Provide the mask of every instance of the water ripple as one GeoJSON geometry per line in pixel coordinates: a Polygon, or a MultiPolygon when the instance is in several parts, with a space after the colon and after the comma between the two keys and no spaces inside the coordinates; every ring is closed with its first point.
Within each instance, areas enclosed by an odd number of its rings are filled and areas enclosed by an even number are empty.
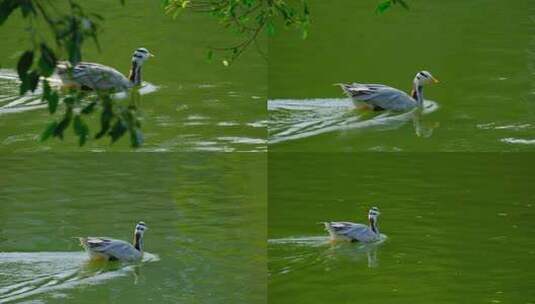
{"type": "Polygon", "coordinates": [[[530,139],[514,138],[510,137],[508,138],[504,138],[499,141],[510,144],[518,144],[531,145],[535,144],[535,139],[530,139]]]}
{"type": "Polygon", "coordinates": [[[292,272],[310,268],[321,268],[328,271],[342,267],[347,267],[347,262],[353,262],[360,263],[366,260],[368,268],[373,268],[379,265],[377,254],[378,248],[387,240],[387,236],[382,234],[379,241],[372,243],[333,242],[326,236],[306,236],[272,239],[268,240],[269,250],[272,252],[269,263],[270,275],[286,275],[292,272]],[[277,254],[272,253],[277,250],[277,254]]]}
{"type": "Polygon", "coordinates": [[[374,127],[378,127],[383,130],[396,129],[413,119],[417,135],[427,137],[432,134],[432,128],[428,130],[419,122],[420,114],[427,114],[438,110],[438,104],[432,101],[426,100],[424,104],[424,108],[421,113],[416,109],[412,111],[403,113],[383,112],[358,112],[349,98],[325,98],[321,99],[306,99],[300,100],[286,99],[268,100],[268,110],[270,117],[269,126],[269,143],[272,144],[315,136],[326,133],[354,129],[364,129],[374,127]]]}
{"type": "MultiPolygon", "coordinates": [[[[71,289],[80,285],[90,285],[99,284],[112,279],[125,276],[132,273],[139,272],[139,265],[126,265],[119,263],[99,263],[89,262],[86,252],[39,252],[35,253],[23,252],[11,252],[9,253],[0,253],[0,296],[0,303],[6,303],[39,294],[54,293],[60,290],[71,289]]],[[[144,253],[143,262],[154,262],[160,260],[156,254],[144,253]]]]}

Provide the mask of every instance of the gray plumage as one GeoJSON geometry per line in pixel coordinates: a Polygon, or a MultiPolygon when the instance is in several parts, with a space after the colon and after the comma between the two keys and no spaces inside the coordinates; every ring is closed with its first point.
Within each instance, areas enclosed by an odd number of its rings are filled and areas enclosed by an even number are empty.
{"type": "Polygon", "coordinates": [[[62,61],[57,64],[57,72],[65,85],[73,85],[80,86],[85,89],[98,90],[112,90],[123,91],[133,87],[133,83],[116,69],[103,65],[95,63],[81,62],[72,68],[72,76],[69,76],[69,67],[71,67],[69,62],[62,61]]]}
{"type": "Polygon", "coordinates": [[[133,244],[120,240],[104,237],[87,237],[79,238],[80,243],[89,254],[91,259],[116,260],[126,262],[133,262],[141,260],[143,256],[143,239],[144,231],[148,229],[144,222],[139,222],[136,226],[134,234],[134,240],[133,244]]]}
{"type": "Polygon", "coordinates": [[[96,90],[103,90],[124,91],[137,85],[140,85],[142,80],[141,75],[141,69],[143,64],[148,58],[153,56],[146,48],[138,48],[134,53],[132,59],[132,66],[128,78],[114,68],[97,63],[81,62],[72,67],[70,63],[66,61],[59,61],[56,67],[56,71],[65,86],[75,86],[83,89],[96,90]]]}
{"type": "Polygon", "coordinates": [[[357,241],[367,243],[377,241],[380,239],[380,234],[379,229],[377,223],[380,213],[377,207],[373,207],[369,210],[368,217],[369,221],[369,225],[362,224],[358,223],[344,222],[324,222],[325,229],[328,231],[332,240],[342,240],[357,241]]]}
{"type": "Polygon", "coordinates": [[[136,249],[133,245],[125,241],[108,238],[100,237],[88,237],[86,238],[80,238],[80,241],[83,247],[87,250],[90,255],[91,259],[98,259],[100,258],[108,260],[116,260],[127,261],[131,262],[139,260],[142,258],[142,253],[136,249]]]}
{"type": "Polygon", "coordinates": [[[400,90],[381,84],[362,84],[358,83],[346,84],[338,84],[342,89],[344,93],[354,101],[357,107],[364,105],[375,110],[407,111],[415,108],[423,106],[423,85],[432,82],[436,83],[438,82],[428,71],[422,71],[417,73],[413,81],[413,90],[411,96],[400,90]]]}

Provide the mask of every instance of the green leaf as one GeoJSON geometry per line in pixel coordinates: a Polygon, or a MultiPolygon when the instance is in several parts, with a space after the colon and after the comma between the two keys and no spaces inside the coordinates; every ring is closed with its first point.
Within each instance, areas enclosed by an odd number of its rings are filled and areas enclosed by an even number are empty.
{"type": "Polygon", "coordinates": [[[81,61],[81,56],[80,45],[78,41],[74,38],[71,38],[73,39],[67,41],[67,47],[68,55],[70,63],[74,66],[75,65],[81,61]]]}
{"type": "Polygon", "coordinates": [[[36,13],[32,2],[30,1],[19,1],[23,17],[26,17],[31,13],[35,14],[36,13]]]}
{"type": "Polygon", "coordinates": [[[26,75],[24,75],[24,78],[21,78],[21,84],[19,86],[19,95],[24,95],[29,89],[29,83],[28,76],[26,75]]]}
{"type": "Polygon", "coordinates": [[[54,132],[57,126],[57,122],[56,121],[52,121],[54,122],[49,123],[43,132],[40,137],[40,141],[42,142],[48,139],[54,132]]]}
{"type": "Polygon", "coordinates": [[[30,90],[33,92],[35,91],[38,85],[40,75],[35,71],[33,71],[27,76],[28,86],[28,90],[30,90]]]}
{"type": "Polygon", "coordinates": [[[95,136],[96,139],[98,139],[105,135],[108,130],[109,130],[113,116],[113,114],[111,100],[109,97],[104,96],[103,99],[103,110],[102,110],[100,122],[101,122],[101,129],[95,136]]]}
{"type": "Polygon", "coordinates": [[[50,86],[48,81],[44,78],[42,82],[43,86],[43,91],[42,98],[41,98],[43,101],[47,101],[48,105],[49,113],[54,114],[57,108],[57,106],[59,102],[59,96],[57,92],[52,90],[50,86]]]}
{"type": "Polygon", "coordinates": [[[400,5],[407,10],[409,10],[409,5],[404,1],[406,0],[395,0],[396,5],[397,4],[401,4],[400,5]]]}
{"type": "Polygon", "coordinates": [[[305,17],[308,17],[310,15],[310,11],[307,1],[303,1],[303,13],[305,17]]]}
{"type": "Polygon", "coordinates": [[[23,81],[26,77],[26,75],[31,66],[33,62],[33,58],[34,54],[33,51],[27,51],[23,53],[19,59],[17,66],[17,70],[20,80],[23,81]]]}
{"type": "Polygon", "coordinates": [[[39,80],[39,74],[35,71],[30,72],[32,73],[26,74],[25,73],[24,78],[21,78],[21,83],[19,87],[19,93],[20,95],[24,95],[27,91],[31,91],[33,92],[37,88],[39,80]]]}
{"type": "Polygon", "coordinates": [[[49,83],[46,79],[43,79],[42,84],[43,88],[43,92],[41,100],[46,101],[44,100],[48,100],[48,98],[50,95],[52,91],[52,90],[49,83]]]}
{"type": "Polygon", "coordinates": [[[20,5],[19,1],[15,0],[2,0],[0,3],[0,25],[2,25],[8,18],[16,8],[20,5]]]}
{"type": "Polygon", "coordinates": [[[86,142],[89,134],[89,128],[85,122],[82,119],[80,115],[76,115],[74,119],[73,125],[75,134],[79,137],[79,146],[83,146],[86,142]]]}
{"type": "Polygon", "coordinates": [[[113,126],[110,131],[109,134],[111,136],[112,142],[113,143],[115,142],[124,135],[127,130],[127,127],[124,122],[120,119],[118,119],[113,126]]]}
{"type": "Polygon", "coordinates": [[[174,11],[173,15],[172,16],[173,19],[176,19],[181,12],[183,10],[179,8],[176,8],[174,11]]]}
{"type": "Polygon", "coordinates": [[[308,38],[308,29],[305,25],[302,29],[302,39],[304,40],[308,38]]]}
{"type": "Polygon", "coordinates": [[[392,3],[392,1],[391,0],[387,0],[382,2],[377,6],[376,11],[376,13],[382,13],[386,11],[387,9],[391,7],[392,3]]]}
{"type": "Polygon", "coordinates": [[[143,134],[139,128],[135,128],[130,131],[131,146],[134,148],[137,148],[141,146],[142,145],[144,141],[143,134]]]}
{"type": "Polygon", "coordinates": [[[45,43],[41,43],[41,56],[39,62],[39,67],[43,76],[48,77],[54,72],[56,65],[56,61],[57,63],[56,57],[54,53],[45,43]]]}
{"type": "Polygon", "coordinates": [[[55,113],[57,109],[57,105],[59,104],[59,97],[57,92],[53,91],[52,93],[51,91],[49,98],[47,99],[48,103],[48,108],[50,113],[53,114],[55,113]]]}
{"type": "Polygon", "coordinates": [[[56,137],[60,137],[58,138],[63,139],[63,133],[67,128],[70,124],[72,119],[72,108],[68,108],[63,118],[58,124],[54,130],[53,135],[56,137]]]}
{"type": "Polygon", "coordinates": [[[266,24],[266,28],[268,35],[273,36],[275,35],[275,27],[272,21],[273,20],[268,20],[266,24]]]}
{"type": "Polygon", "coordinates": [[[81,113],[85,115],[89,114],[93,112],[97,103],[96,101],[93,101],[91,102],[81,110],[81,113]]]}
{"type": "Polygon", "coordinates": [[[63,100],[64,104],[69,105],[73,105],[75,103],[76,99],[74,96],[70,95],[63,98],[63,100]]]}
{"type": "Polygon", "coordinates": [[[212,60],[213,56],[213,51],[212,49],[208,49],[207,54],[207,60],[210,62],[212,60]]]}

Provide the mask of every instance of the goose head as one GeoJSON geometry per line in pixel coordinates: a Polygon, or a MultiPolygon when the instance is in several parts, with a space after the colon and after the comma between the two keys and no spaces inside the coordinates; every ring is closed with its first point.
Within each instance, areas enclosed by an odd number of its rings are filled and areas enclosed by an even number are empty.
{"type": "Polygon", "coordinates": [[[154,57],[154,55],[148,51],[149,50],[143,47],[142,47],[135,50],[132,57],[132,62],[135,63],[140,66],[148,59],[151,57],[154,57]]]}
{"type": "Polygon", "coordinates": [[[143,249],[143,238],[145,231],[149,229],[148,228],[144,222],[142,221],[141,221],[136,224],[134,234],[134,246],[137,250],[142,251],[143,249]]]}
{"type": "Polygon", "coordinates": [[[374,232],[378,233],[377,224],[379,215],[380,215],[379,209],[376,207],[372,207],[369,211],[368,213],[368,217],[369,223],[371,227],[374,232]]]}
{"type": "Polygon", "coordinates": [[[426,84],[436,83],[440,82],[435,78],[434,78],[430,72],[426,71],[420,71],[415,75],[414,82],[417,86],[422,86],[426,84]]]}

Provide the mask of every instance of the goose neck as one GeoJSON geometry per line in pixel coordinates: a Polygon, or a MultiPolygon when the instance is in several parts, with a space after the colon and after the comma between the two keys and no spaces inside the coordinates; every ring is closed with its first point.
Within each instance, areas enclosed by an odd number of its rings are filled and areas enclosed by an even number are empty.
{"type": "Polygon", "coordinates": [[[412,96],[411,96],[416,102],[419,107],[423,107],[423,87],[422,85],[415,81],[413,87],[412,96]]]}
{"type": "Polygon", "coordinates": [[[142,65],[136,61],[134,59],[132,62],[132,66],[130,72],[129,79],[132,84],[133,82],[133,85],[137,86],[141,84],[141,69],[142,65]]]}
{"type": "Polygon", "coordinates": [[[143,250],[143,238],[141,233],[137,233],[137,231],[134,236],[134,240],[133,244],[136,250],[140,251],[141,253],[143,250]]]}
{"type": "Polygon", "coordinates": [[[377,221],[373,218],[369,218],[369,224],[370,228],[374,233],[379,234],[379,229],[377,223],[377,221]]]}

